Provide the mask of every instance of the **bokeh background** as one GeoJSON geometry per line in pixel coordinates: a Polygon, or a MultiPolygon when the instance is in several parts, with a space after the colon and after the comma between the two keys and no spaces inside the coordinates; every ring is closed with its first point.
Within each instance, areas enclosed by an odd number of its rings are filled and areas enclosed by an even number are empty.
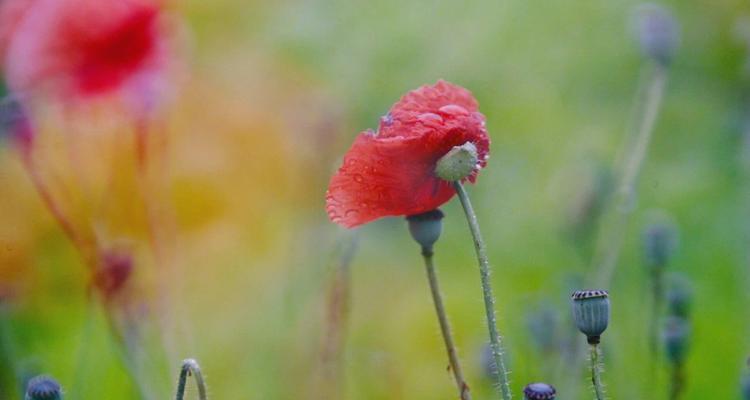
{"type": "MultiPolygon", "coordinates": [[[[469,88],[479,100],[492,139],[491,160],[471,192],[490,251],[500,330],[504,333],[514,393],[533,380],[556,384],[560,400],[589,397],[584,360],[570,356],[571,341],[583,341],[570,322],[569,294],[593,275],[592,251],[600,231],[598,213],[608,199],[606,188],[630,126],[639,83],[646,64],[630,28],[635,2],[504,1],[432,2],[325,0],[278,1],[186,1],[173,5],[186,21],[186,71],[165,121],[169,139],[162,160],[164,176],[158,186],[175,266],[167,277],[174,330],[168,332],[173,359],[163,361],[174,378],[182,358],[197,357],[206,373],[211,396],[217,399],[449,399],[455,396],[419,253],[401,218],[384,219],[351,233],[329,222],[323,209],[327,183],[357,132],[376,127],[379,118],[406,91],[442,78],[469,88]],[[357,240],[349,269],[342,273],[340,259],[357,240]],[[551,334],[553,346],[539,346],[551,334]]],[[[638,185],[636,209],[632,212],[611,290],[612,322],[604,338],[605,382],[613,399],[653,399],[666,397],[668,365],[662,357],[654,363],[648,351],[649,276],[643,261],[642,231],[655,219],[667,214],[679,229],[679,244],[669,270],[690,280],[694,293],[691,342],[684,399],[740,399],[740,383],[750,349],[750,249],[750,58],[750,7],[743,1],[667,2],[681,26],[681,45],[670,69],[664,104],[638,185]]],[[[23,377],[45,372],[58,377],[71,399],[130,399],[137,398],[98,306],[89,304],[87,270],[34,191],[11,146],[0,149],[0,267],[2,370],[23,377]]],[[[478,274],[467,227],[456,199],[445,206],[445,231],[436,248],[436,260],[465,372],[477,399],[493,397],[480,356],[487,337],[478,274]]],[[[119,201],[128,205],[128,183],[122,184],[119,201]]],[[[118,227],[139,219],[120,218],[118,227]]],[[[87,147],[93,160],[103,155],[87,147]]],[[[135,268],[153,268],[147,261],[135,268]]]]}

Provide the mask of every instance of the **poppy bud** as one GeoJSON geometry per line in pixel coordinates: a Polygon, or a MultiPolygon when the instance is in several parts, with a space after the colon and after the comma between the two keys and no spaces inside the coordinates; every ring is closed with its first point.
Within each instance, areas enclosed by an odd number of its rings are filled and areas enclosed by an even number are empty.
{"type": "Polygon", "coordinates": [[[672,60],[680,39],[679,25],[672,14],[667,8],[654,4],[645,4],[638,7],[635,17],[635,33],[640,44],[642,53],[656,62],[662,65],[668,65],[672,60]]]}
{"type": "Polygon", "coordinates": [[[409,231],[414,240],[420,244],[424,250],[431,250],[433,245],[440,237],[442,230],[442,220],[444,216],[443,211],[436,209],[421,214],[411,215],[406,217],[409,225],[409,231]]]}
{"type": "Polygon", "coordinates": [[[688,349],[688,344],[690,333],[690,328],[689,324],[685,319],[678,317],[668,317],[663,335],[663,336],[667,358],[672,364],[679,364],[683,363],[688,349]]]}
{"type": "Polygon", "coordinates": [[[461,180],[468,177],[477,170],[478,162],[478,155],[476,146],[472,142],[467,142],[459,146],[454,146],[451,150],[438,160],[435,171],[436,175],[443,180],[452,182],[461,180]]]}
{"type": "Polygon", "coordinates": [[[667,223],[655,223],[646,228],[643,239],[644,243],[644,254],[647,266],[654,268],[660,268],[666,266],[670,260],[676,247],[677,241],[677,235],[675,227],[667,223]]]}
{"type": "Polygon", "coordinates": [[[56,380],[47,376],[38,376],[31,379],[28,383],[25,396],[25,400],[62,400],[62,389],[56,380]]]}
{"type": "Polygon", "coordinates": [[[573,293],[572,298],[574,319],[578,329],[587,336],[587,340],[589,344],[598,344],[600,341],[600,336],[606,329],[608,325],[610,310],[610,304],[607,291],[603,290],[581,290],[573,293]]]}
{"type": "Polygon", "coordinates": [[[554,387],[548,384],[544,383],[532,383],[525,386],[523,391],[525,400],[555,400],[556,391],[554,387]]]}

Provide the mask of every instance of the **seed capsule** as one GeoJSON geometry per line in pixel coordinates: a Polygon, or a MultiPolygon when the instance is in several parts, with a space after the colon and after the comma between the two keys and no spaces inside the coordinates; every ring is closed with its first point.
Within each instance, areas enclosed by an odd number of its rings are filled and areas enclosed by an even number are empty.
{"type": "Polygon", "coordinates": [[[602,333],[606,330],[609,321],[610,307],[608,292],[604,290],[581,290],[573,293],[572,298],[574,319],[578,329],[587,336],[587,340],[589,344],[598,344],[602,333]]]}
{"type": "Polygon", "coordinates": [[[548,384],[544,383],[531,383],[526,386],[523,391],[525,400],[555,400],[556,391],[554,387],[548,384]]]}
{"type": "Polygon", "coordinates": [[[62,389],[56,380],[47,376],[38,376],[31,379],[28,384],[25,396],[25,400],[62,400],[62,389]]]}
{"type": "Polygon", "coordinates": [[[442,220],[444,216],[443,211],[436,209],[421,214],[411,215],[406,217],[409,225],[409,231],[414,240],[421,245],[423,249],[431,249],[440,236],[442,231],[442,220]]]}
{"type": "Polygon", "coordinates": [[[680,364],[684,362],[689,345],[690,329],[689,323],[685,319],[678,317],[668,317],[663,335],[666,354],[669,361],[674,364],[680,364]]]}
{"type": "Polygon", "coordinates": [[[472,142],[467,142],[460,146],[455,146],[447,153],[443,157],[439,159],[436,165],[435,174],[443,180],[452,182],[461,180],[468,177],[477,170],[479,164],[477,147],[472,142]]]}

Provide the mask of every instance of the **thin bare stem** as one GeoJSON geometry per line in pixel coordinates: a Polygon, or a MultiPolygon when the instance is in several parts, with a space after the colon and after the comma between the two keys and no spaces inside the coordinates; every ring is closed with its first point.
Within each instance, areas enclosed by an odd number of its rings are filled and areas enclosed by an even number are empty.
{"type": "Polygon", "coordinates": [[[437,275],[433,260],[433,251],[429,248],[423,248],[422,253],[424,260],[431,292],[442,335],[449,359],[450,368],[453,373],[455,382],[458,390],[460,399],[465,400],[471,400],[471,396],[469,387],[465,381],[455,345],[440,289],[437,275]]]}
{"type": "Polygon", "coordinates": [[[601,364],[599,360],[600,356],[600,352],[598,344],[590,344],[590,363],[592,383],[593,389],[595,396],[596,400],[605,400],[604,387],[601,377],[602,369],[601,364]]]}
{"type": "Polygon", "coordinates": [[[682,397],[685,382],[684,369],[684,365],[681,363],[677,363],[672,366],[671,377],[671,381],[669,399],[672,400],[677,400],[682,397]]]}
{"type": "Polygon", "coordinates": [[[491,285],[490,271],[490,267],[486,251],[486,247],[480,231],[478,220],[468,195],[460,181],[454,181],[453,185],[457,193],[465,213],[472,236],[479,266],[486,316],[492,353],[496,368],[496,376],[497,382],[502,399],[509,400],[512,398],[512,393],[509,385],[506,366],[504,360],[501,339],[497,326],[495,312],[494,297],[491,285]]]}
{"type": "Polygon", "coordinates": [[[198,390],[199,400],[207,400],[207,394],[205,382],[200,368],[196,360],[192,359],[185,359],[183,362],[177,388],[176,396],[176,400],[183,400],[186,386],[187,379],[188,375],[192,375],[195,379],[198,390]]]}
{"type": "Polygon", "coordinates": [[[319,399],[333,400],[342,398],[344,389],[342,375],[342,357],[345,346],[350,303],[351,277],[350,269],[359,244],[359,231],[355,231],[343,246],[335,270],[332,282],[327,294],[326,305],[325,334],[320,353],[321,366],[314,398],[319,399]]]}
{"type": "Polygon", "coordinates": [[[638,121],[633,136],[633,143],[627,152],[621,166],[618,185],[613,203],[610,207],[615,214],[610,224],[604,227],[604,231],[593,261],[593,267],[598,269],[595,283],[597,287],[607,288],[611,281],[617,262],[631,214],[635,208],[635,186],[645,158],[662,102],[667,79],[667,71],[663,65],[654,64],[646,84],[646,89],[642,112],[638,113],[638,121]]]}

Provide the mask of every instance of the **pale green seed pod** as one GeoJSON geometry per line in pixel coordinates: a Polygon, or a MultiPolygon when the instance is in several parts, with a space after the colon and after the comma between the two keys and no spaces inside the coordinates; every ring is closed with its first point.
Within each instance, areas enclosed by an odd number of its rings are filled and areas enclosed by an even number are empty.
{"type": "Polygon", "coordinates": [[[438,160],[435,171],[436,175],[443,180],[452,182],[459,181],[468,177],[478,169],[478,155],[476,146],[472,142],[467,142],[460,146],[454,146],[451,150],[438,160]]]}
{"type": "Polygon", "coordinates": [[[587,340],[589,344],[598,344],[602,333],[606,330],[609,321],[610,307],[608,292],[604,290],[581,290],[573,293],[572,298],[574,319],[578,329],[587,336],[587,340]]]}
{"type": "Polygon", "coordinates": [[[25,396],[25,400],[62,400],[62,389],[58,382],[53,378],[46,376],[38,376],[31,379],[28,383],[25,396]]]}
{"type": "Polygon", "coordinates": [[[554,400],[556,395],[556,391],[554,387],[548,384],[544,383],[532,383],[525,386],[523,391],[525,400],[554,400]]]}
{"type": "Polygon", "coordinates": [[[431,251],[434,244],[440,237],[442,230],[442,220],[444,216],[441,210],[436,209],[421,214],[411,215],[406,217],[409,225],[409,231],[414,240],[422,246],[423,251],[431,251]]]}

